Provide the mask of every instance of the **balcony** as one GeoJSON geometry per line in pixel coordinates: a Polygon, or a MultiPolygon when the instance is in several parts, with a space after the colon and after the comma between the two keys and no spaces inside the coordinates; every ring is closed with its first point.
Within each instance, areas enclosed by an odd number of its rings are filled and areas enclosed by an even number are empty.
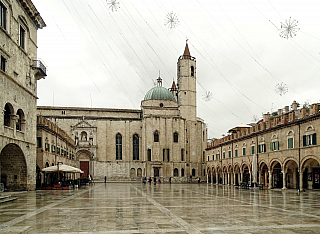
{"type": "Polygon", "coordinates": [[[47,76],[46,72],[47,68],[46,67],[41,61],[42,60],[33,60],[32,67],[34,69],[38,71],[35,72],[35,76],[37,80],[42,79],[40,78],[45,78],[45,76],[47,76]]]}

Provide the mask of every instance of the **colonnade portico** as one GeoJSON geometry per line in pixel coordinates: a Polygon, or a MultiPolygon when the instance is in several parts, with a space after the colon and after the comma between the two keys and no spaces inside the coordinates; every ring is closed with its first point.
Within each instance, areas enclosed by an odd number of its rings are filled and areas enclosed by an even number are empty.
{"type": "Polygon", "coordinates": [[[253,173],[252,164],[248,164],[229,166],[227,171],[227,166],[222,167],[225,169],[220,168],[221,163],[218,167],[207,167],[207,183],[213,184],[232,185],[236,186],[245,183],[253,186],[255,183],[269,189],[277,188],[284,189],[301,189],[299,190],[317,188],[313,181],[319,179],[318,171],[320,171],[319,161],[313,158],[309,158],[304,160],[299,171],[298,163],[295,160],[291,159],[281,162],[275,160],[268,164],[264,161],[261,161],[258,166],[256,178],[253,178],[253,173]]]}

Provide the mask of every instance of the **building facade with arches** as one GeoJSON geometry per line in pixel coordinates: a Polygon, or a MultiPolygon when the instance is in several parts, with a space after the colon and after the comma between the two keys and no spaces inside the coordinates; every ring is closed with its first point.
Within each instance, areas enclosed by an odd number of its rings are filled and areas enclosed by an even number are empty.
{"type": "Polygon", "coordinates": [[[295,189],[320,189],[320,149],[319,145],[320,123],[320,104],[316,103],[309,106],[298,109],[298,104],[294,101],[292,104],[292,110],[289,112],[289,105],[270,116],[270,113],[264,114],[264,118],[257,123],[246,125],[240,125],[230,130],[228,136],[211,142],[206,150],[207,170],[207,182],[217,184],[239,185],[242,183],[253,184],[255,183],[268,188],[295,189]]]}
{"type": "Polygon", "coordinates": [[[2,113],[0,117],[0,169],[1,181],[7,190],[23,190],[34,189],[36,184],[36,111],[37,89],[37,81],[46,76],[46,67],[37,58],[37,30],[46,26],[38,11],[30,0],[15,1],[0,0],[0,36],[1,40],[0,53],[1,66],[0,67],[0,104],[2,108],[2,113]]]}
{"type": "Polygon", "coordinates": [[[74,139],[76,146],[75,160],[79,162],[80,168],[92,175],[96,179],[107,177],[108,180],[140,180],[144,177],[156,177],[166,181],[171,177],[171,182],[184,182],[199,178],[205,179],[205,165],[203,161],[203,157],[207,143],[207,133],[204,121],[196,116],[196,59],[190,55],[188,44],[186,44],[184,52],[178,59],[177,66],[177,87],[174,81],[170,89],[162,87],[162,78],[157,78],[157,86],[147,91],[144,98],[141,102],[141,109],[136,110],[120,109],[96,108],[60,107],[38,106],[38,114],[56,124],[74,139]]]}

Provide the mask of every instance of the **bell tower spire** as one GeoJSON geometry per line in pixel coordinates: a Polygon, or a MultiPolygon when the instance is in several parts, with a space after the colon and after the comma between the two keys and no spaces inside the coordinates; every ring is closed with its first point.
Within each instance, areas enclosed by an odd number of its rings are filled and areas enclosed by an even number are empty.
{"type": "Polygon", "coordinates": [[[180,112],[180,116],[188,120],[196,121],[196,107],[197,109],[196,102],[196,61],[195,57],[192,57],[188,46],[188,39],[187,39],[183,55],[180,56],[177,63],[178,67],[177,77],[178,77],[177,81],[178,87],[178,101],[180,112]]]}

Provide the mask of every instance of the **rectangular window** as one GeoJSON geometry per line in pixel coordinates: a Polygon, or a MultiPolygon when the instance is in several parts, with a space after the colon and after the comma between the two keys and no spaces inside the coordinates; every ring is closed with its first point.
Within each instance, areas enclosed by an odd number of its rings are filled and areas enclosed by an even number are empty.
{"type": "Polygon", "coordinates": [[[0,1],[0,26],[5,29],[6,29],[6,19],[7,9],[0,1]]]}
{"type": "MultiPolygon", "coordinates": [[[[184,149],[181,149],[181,161],[184,161],[184,149]]],[[[209,161],[209,160],[208,159],[208,161],[209,161]]]]}
{"type": "Polygon", "coordinates": [[[54,153],[55,153],[55,146],[53,144],[51,147],[51,152],[54,153]]]}
{"type": "Polygon", "coordinates": [[[258,153],[265,153],[266,151],[266,145],[265,144],[261,144],[259,145],[258,146],[258,153]]]}
{"type": "Polygon", "coordinates": [[[37,137],[37,148],[41,148],[42,146],[42,138],[41,137],[37,137]]]}
{"type": "Polygon", "coordinates": [[[4,73],[6,70],[6,60],[2,55],[1,58],[1,63],[0,68],[4,73]]]}
{"type": "Polygon", "coordinates": [[[254,155],[255,153],[255,146],[251,146],[251,154],[254,155]]]}
{"type": "Polygon", "coordinates": [[[316,133],[313,134],[308,135],[304,135],[303,138],[303,146],[304,146],[316,145],[316,133]]]}
{"type": "Polygon", "coordinates": [[[25,49],[25,31],[23,27],[21,25],[20,28],[20,47],[24,49],[25,49]]]}
{"type": "Polygon", "coordinates": [[[279,141],[273,141],[275,142],[270,142],[270,151],[275,151],[279,150],[279,141]]]}
{"type": "Polygon", "coordinates": [[[148,149],[147,153],[148,161],[151,161],[151,149],[148,149]]]}
{"type": "Polygon", "coordinates": [[[246,148],[243,148],[242,151],[243,151],[242,154],[244,157],[246,154],[246,148]]]}
{"type": "Polygon", "coordinates": [[[293,138],[288,138],[288,149],[292,149],[293,147],[293,138]]]}
{"type": "Polygon", "coordinates": [[[229,149],[228,153],[228,157],[231,158],[231,151],[229,149]]]}
{"type": "Polygon", "coordinates": [[[164,148],[163,150],[163,163],[165,160],[165,154],[166,150],[164,148]]]}
{"type": "Polygon", "coordinates": [[[223,152],[223,159],[225,159],[225,152],[223,152]]]}
{"type": "Polygon", "coordinates": [[[60,153],[60,149],[61,148],[57,147],[57,152],[58,156],[60,153]]]}
{"type": "Polygon", "coordinates": [[[212,156],[212,160],[214,160],[214,153],[212,156]]]}
{"type": "Polygon", "coordinates": [[[216,160],[220,160],[219,157],[220,159],[220,155],[218,154],[216,154],[216,160]]]}
{"type": "Polygon", "coordinates": [[[171,150],[167,149],[167,162],[171,161],[170,160],[170,151],[171,150]]]}
{"type": "Polygon", "coordinates": [[[238,157],[238,149],[235,149],[235,157],[238,157]]]}
{"type": "Polygon", "coordinates": [[[208,156],[208,161],[210,161],[210,156],[208,156]]]}

